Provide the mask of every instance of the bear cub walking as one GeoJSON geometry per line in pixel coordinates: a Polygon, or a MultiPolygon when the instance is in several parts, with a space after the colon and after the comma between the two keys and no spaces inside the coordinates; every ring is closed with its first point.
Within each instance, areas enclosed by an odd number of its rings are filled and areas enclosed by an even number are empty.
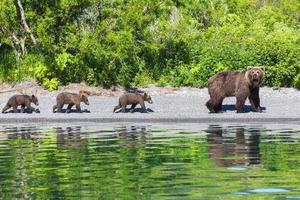
{"type": "Polygon", "coordinates": [[[26,107],[29,111],[29,112],[33,112],[34,111],[39,112],[39,110],[32,107],[31,108],[31,103],[33,103],[37,106],[39,105],[37,97],[34,95],[31,96],[27,95],[13,95],[8,101],[6,105],[2,110],[2,113],[6,113],[4,112],[8,110],[8,109],[12,107],[14,113],[18,113],[18,109],[17,109],[21,104],[21,113],[24,113],[26,107]]]}
{"type": "Polygon", "coordinates": [[[89,104],[88,98],[86,93],[79,92],[79,94],[67,92],[63,92],[63,93],[58,94],[57,99],[56,97],[57,104],[53,106],[53,113],[55,113],[57,108],[57,112],[62,112],[62,107],[63,109],[64,104],[68,104],[67,110],[66,111],[67,113],[71,112],[71,108],[75,105],[78,112],[81,113],[82,111],[81,112],[80,102],[84,102],[86,105],[90,105],[89,104]]]}
{"type": "Polygon", "coordinates": [[[249,98],[250,103],[253,111],[256,112],[261,112],[259,92],[259,88],[264,79],[265,73],[263,67],[255,67],[249,66],[246,71],[238,72],[233,71],[229,72],[221,72],[211,77],[208,81],[208,90],[210,97],[209,101],[207,101],[206,105],[210,112],[214,113],[218,113],[223,112],[222,107],[222,103],[225,97],[229,97],[234,96],[236,97],[236,108],[238,113],[245,112],[244,107],[246,99],[249,98]]]}
{"type": "Polygon", "coordinates": [[[147,112],[144,101],[146,101],[151,104],[153,103],[153,102],[150,95],[146,93],[142,94],[136,92],[134,93],[127,93],[122,95],[119,99],[119,103],[116,107],[115,105],[113,112],[121,108],[121,112],[125,113],[127,104],[128,105],[131,105],[130,112],[133,112],[137,104],[140,104],[143,110],[143,112],[147,112]]]}

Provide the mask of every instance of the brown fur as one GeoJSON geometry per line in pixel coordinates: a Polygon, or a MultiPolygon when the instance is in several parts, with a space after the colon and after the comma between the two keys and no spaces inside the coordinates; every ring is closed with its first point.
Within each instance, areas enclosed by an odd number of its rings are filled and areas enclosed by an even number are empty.
{"type": "Polygon", "coordinates": [[[16,113],[18,112],[17,107],[21,105],[21,113],[23,113],[25,109],[25,106],[30,112],[35,111],[36,111],[32,106],[31,108],[31,103],[33,103],[37,106],[39,105],[38,100],[36,96],[32,95],[33,96],[25,95],[13,95],[8,101],[5,107],[3,108],[2,113],[3,113],[8,110],[8,109],[12,107],[13,108],[13,112],[16,113]]]}
{"type": "Polygon", "coordinates": [[[144,101],[146,101],[151,104],[153,103],[151,96],[146,93],[142,94],[135,92],[137,93],[127,93],[122,95],[119,99],[119,104],[116,106],[114,108],[113,112],[114,112],[119,109],[122,108],[121,111],[124,113],[126,110],[126,106],[128,105],[132,105],[130,109],[130,112],[133,112],[137,104],[140,104],[143,110],[143,112],[147,112],[144,101]]]}
{"type": "Polygon", "coordinates": [[[84,93],[77,94],[75,93],[64,92],[59,94],[58,95],[56,99],[57,103],[57,104],[53,106],[53,113],[55,113],[56,108],[57,110],[57,112],[62,112],[62,109],[64,104],[68,104],[68,106],[66,112],[70,112],[72,107],[73,106],[75,105],[78,112],[81,112],[80,102],[84,102],[87,105],[89,105],[89,103],[87,95],[84,93]]]}
{"type": "Polygon", "coordinates": [[[252,107],[253,111],[257,112],[261,112],[259,93],[259,87],[263,81],[264,77],[264,71],[263,67],[248,67],[247,70],[240,72],[230,71],[232,72],[221,72],[211,77],[208,81],[208,89],[210,97],[210,101],[207,101],[206,105],[210,112],[217,113],[222,112],[222,103],[225,97],[229,97],[234,96],[236,97],[236,108],[238,113],[245,112],[244,109],[245,102],[248,97],[252,107]]]}
{"type": "Polygon", "coordinates": [[[79,91],[79,95],[85,94],[87,96],[93,95],[93,93],[89,91],[81,90],[79,91]]]}

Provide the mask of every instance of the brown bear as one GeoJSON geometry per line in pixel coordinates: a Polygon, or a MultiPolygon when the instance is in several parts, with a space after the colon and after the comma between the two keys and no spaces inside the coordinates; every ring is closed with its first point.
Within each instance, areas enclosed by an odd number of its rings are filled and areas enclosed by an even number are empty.
{"type": "Polygon", "coordinates": [[[59,94],[58,95],[56,99],[57,103],[57,104],[53,106],[53,113],[55,113],[56,108],[57,110],[57,112],[62,112],[62,109],[64,104],[68,104],[68,106],[66,112],[68,113],[70,112],[73,105],[75,105],[77,110],[77,111],[81,113],[82,111],[81,112],[80,102],[84,102],[87,105],[89,105],[87,94],[83,93],[80,92],[79,94],[66,92],[64,92],[59,94]]]}
{"type": "Polygon", "coordinates": [[[17,107],[21,105],[21,113],[23,113],[25,109],[25,107],[30,111],[28,112],[32,112],[34,111],[39,112],[39,110],[32,107],[31,108],[31,103],[33,103],[37,106],[39,105],[37,97],[34,95],[31,96],[27,95],[15,95],[10,98],[9,99],[6,105],[2,110],[2,113],[6,113],[4,112],[8,110],[8,109],[12,107],[13,108],[13,112],[16,113],[18,112],[17,107]]]}
{"type": "Polygon", "coordinates": [[[222,107],[222,103],[224,98],[234,96],[236,97],[236,108],[238,113],[245,112],[244,108],[245,102],[248,96],[253,112],[261,112],[259,93],[259,88],[263,81],[265,76],[264,67],[261,66],[257,67],[249,66],[246,71],[239,72],[235,71],[221,72],[211,77],[208,81],[208,89],[210,97],[209,101],[207,101],[206,105],[210,112],[214,113],[218,113],[223,112],[222,107]]]}
{"type": "Polygon", "coordinates": [[[114,112],[118,109],[123,108],[120,110],[124,113],[125,113],[127,104],[128,105],[131,105],[130,112],[133,112],[137,104],[140,104],[143,110],[143,112],[147,112],[144,101],[146,101],[151,104],[153,103],[153,102],[150,95],[146,93],[142,94],[137,92],[133,93],[126,93],[122,95],[119,99],[119,104],[116,106],[114,108],[113,112],[114,112]]]}

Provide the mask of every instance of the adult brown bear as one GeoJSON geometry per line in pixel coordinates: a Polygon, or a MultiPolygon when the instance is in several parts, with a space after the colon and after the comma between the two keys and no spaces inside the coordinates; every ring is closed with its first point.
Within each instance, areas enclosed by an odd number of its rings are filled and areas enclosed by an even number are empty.
{"type": "Polygon", "coordinates": [[[238,113],[245,112],[244,108],[245,102],[248,97],[251,104],[252,110],[256,112],[261,112],[259,93],[259,88],[263,81],[265,76],[264,67],[261,66],[257,67],[249,66],[246,71],[239,72],[235,71],[221,72],[211,77],[208,81],[208,89],[210,97],[209,101],[207,101],[206,105],[210,112],[215,113],[223,112],[222,107],[222,103],[225,97],[229,97],[234,96],[236,97],[236,108],[238,113]]]}

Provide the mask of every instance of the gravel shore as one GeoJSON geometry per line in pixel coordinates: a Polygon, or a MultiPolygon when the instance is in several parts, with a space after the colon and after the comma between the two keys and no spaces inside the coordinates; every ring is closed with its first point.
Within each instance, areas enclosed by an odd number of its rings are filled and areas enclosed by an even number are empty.
{"type": "MultiPolygon", "coordinates": [[[[168,87],[163,88],[153,87],[141,88],[141,90],[148,91],[155,103],[151,104],[145,103],[149,113],[142,113],[139,104],[136,108],[134,113],[112,113],[114,107],[118,102],[118,97],[123,91],[114,89],[114,92],[108,91],[100,93],[96,96],[89,96],[90,106],[80,104],[85,113],[52,113],[52,107],[56,101],[56,96],[60,91],[52,92],[37,90],[37,94],[40,104],[40,113],[18,113],[16,114],[12,113],[0,114],[0,123],[61,123],[84,122],[141,122],[152,123],[156,122],[165,123],[169,122],[180,123],[251,123],[289,123],[300,124],[300,91],[292,88],[286,88],[274,89],[265,87],[261,88],[260,94],[263,113],[255,113],[250,111],[250,104],[247,99],[246,108],[248,112],[241,114],[235,113],[235,98],[229,98],[225,99],[223,105],[227,112],[219,114],[210,114],[205,106],[205,102],[209,99],[207,88],[200,89],[194,88],[182,88],[176,89],[168,87]]],[[[4,107],[9,97],[15,94],[20,94],[16,91],[0,93],[0,105],[1,109],[4,107]]],[[[74,90],[73,88],[68,88],[62,91],[74,90]]]]}

